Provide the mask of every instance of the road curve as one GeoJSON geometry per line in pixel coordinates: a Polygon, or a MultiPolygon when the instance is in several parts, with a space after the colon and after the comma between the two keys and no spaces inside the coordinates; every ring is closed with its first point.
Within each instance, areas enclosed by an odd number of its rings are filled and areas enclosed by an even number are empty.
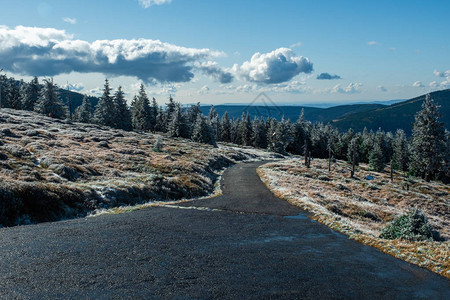
{"type": "Polygon", "coordinates": [[[257,177],[255,169],[260,163],[237,164],[226,171],[222,180],[223,196],[189,202],[178,208],[160,207],[144,209],[128,213],[0,229],[0,298],[5,299],[27,299],[84,298],[99,299],[124,298],[201,299],[220,298],[346,299],[450,299],[450,281],[429,271],[396,259],[370,247],[355,242],[306,217],[301,210],[273,196],[257,177]]]}

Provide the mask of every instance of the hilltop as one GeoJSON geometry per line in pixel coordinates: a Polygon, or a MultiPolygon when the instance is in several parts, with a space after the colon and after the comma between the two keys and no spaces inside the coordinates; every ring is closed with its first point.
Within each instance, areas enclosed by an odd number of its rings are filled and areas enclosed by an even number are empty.
{"type": "Polygon", "coordinates": [[[156,201],[177,200],[208,195],[213,192],[216,181],[222,169],[241,160],[272,158],[281,156],[252,149],[242,149],[220,144],[218,148],[179,138],[170,138],[164,135],[125,131],[97,125],[54,119],[31,112],[9,109],[0,109],[0,166],[2,170],[0,174],[0,225],[7,226],[57,220],[79,216],[84,216],[99,209],[156,201]]]}

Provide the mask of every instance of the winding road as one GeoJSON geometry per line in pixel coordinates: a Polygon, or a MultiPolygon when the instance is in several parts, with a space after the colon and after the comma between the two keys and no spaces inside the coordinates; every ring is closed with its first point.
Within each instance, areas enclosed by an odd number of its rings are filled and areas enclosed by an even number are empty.
{"type": "Polygon", "coordinates": [[[256,175],[255,168],[262,163],[247,163],[233,166],[225,172],[221,182],[223,195],[215,198],[196,200],[173,207],[168,206],[143,209],[127,213],[0,229],[0,298],[9,299],[68,299],[72,298],[113,299],[167,298],[171,299],[212,298],[240,299],[244,298],[327,299],[450,299],[450,281],[429,271],[396,259],[377,250],[351,240],[308,218],[303,211],[272,195],[256,175]]]}

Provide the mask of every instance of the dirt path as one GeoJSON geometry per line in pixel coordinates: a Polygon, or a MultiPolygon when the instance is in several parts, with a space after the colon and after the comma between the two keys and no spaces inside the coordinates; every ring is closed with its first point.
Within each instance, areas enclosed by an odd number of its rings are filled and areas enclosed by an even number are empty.
{"type": "Polygon", "coordinates": [[[222,183],[224,195],[216,198],[193,201],[180,208],[159,207],[140,210],[129,213],[11,228],[0,229],[0,298],[92,298],[99,299],[122,298],[220,298],[239,299],[243,298],[324,299],[336,298],[371,299],[450,299],[450,282],[442,277],[384,254],[374,249],[351,240],[306,217],[300,210],[273,196],[264,186],[255,173],[258,163],[236,165],[226,171],[222,183]]]}

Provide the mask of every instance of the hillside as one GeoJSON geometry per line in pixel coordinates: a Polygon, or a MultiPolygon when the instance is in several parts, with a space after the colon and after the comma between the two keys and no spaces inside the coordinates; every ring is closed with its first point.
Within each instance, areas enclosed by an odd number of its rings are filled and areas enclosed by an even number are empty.
{"type": "MultiPolygon", "coordinates": [[[[404,130],[408,135],[411,134],[412,128],[412,124],[414,121],[414,115],[421,110],[421,106],[424,100],[426,95],[421,95],[421,96],[402,102],[391,105],[387,107],[378,108],[373,110],[351,114],[338,120],[333,121],[333,125],[343,132],[349,129],[347,128],[352,128],[356,131],[362,131],[366,127],[367,129],[375,131],[381,128],[385,131],[394,131],[399,128],[404,130]]],[[[431,97],[435,102],[441,106],[440,111],[442,115],[442,120],[445,124],[446,128],[450,129],[450,89],[432,92],[431,97]]]]}
{"type": "MultiPolygon", "coordinates": [[[[284,115],[285,119],[288,119],[294,122],[298,119],[301,113],[302,109],[304,109],[304,115],[306,119],[312,122],[326,122],[347,116],[354,113],[370,111],[376,109],[385,107],[384,105],[378,104],[356,104],[352,105],[342,105],[326,108],[295,106],[259,106],[237,105],[220,105],[214,106],[220,117],[227,111],[230,118],[240,118],[243,112],[245,113],[249,113],[252,119],[255,117],[262,117],[266,118],[271,117],[280,120],[284,115]]],[[[202,113],[208,115],[211,106],[201,106],[202,113]]]]}
{"type": "Polygon", "coordinates": [[[164,201],[203,196],[212,192],[220,170],[240,160],[272,158],[280,156],[252,149],[240,149],[222,145],[218,148],[181,139],[175,139],[147,133],[129,132],[91,124],[76,123],[71,121],[54,119],[31,112],[8,109],[0,109],[0,116],[0,215],[0,226],[7,226],[57,220],[85,215],[97,209],[129,205],[151,201],[164,201]]]}

